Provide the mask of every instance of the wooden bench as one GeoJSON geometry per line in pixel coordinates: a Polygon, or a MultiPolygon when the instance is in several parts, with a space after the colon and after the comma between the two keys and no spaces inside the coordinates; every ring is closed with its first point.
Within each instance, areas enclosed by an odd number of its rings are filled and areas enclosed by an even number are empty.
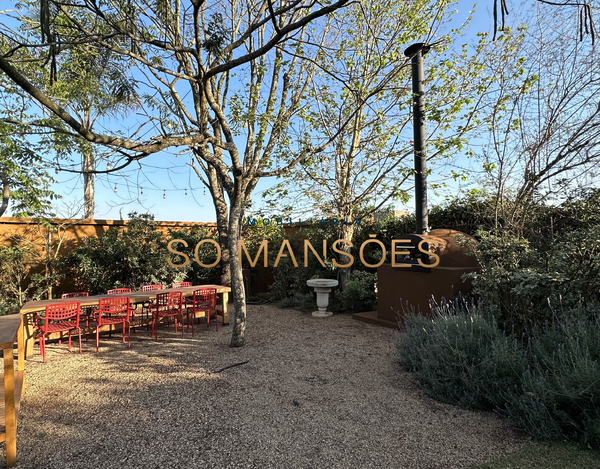
{"type": "Polygon", "coordinates": [[[24,368],[24,337],[21,325],[22,316],[18,314],[5,316],[0,316],[0,347],[3,352],[4,369],[2,395],[0,402],[0,441],[6,441],[6,462],[8,468],[16,466],[17,451],[16,440],[17,423],[21,396],[25,391],[24,368]],[[15,373],[13,352],[15,340],[18,342],[18,351],[17,370],[15,373]]]}

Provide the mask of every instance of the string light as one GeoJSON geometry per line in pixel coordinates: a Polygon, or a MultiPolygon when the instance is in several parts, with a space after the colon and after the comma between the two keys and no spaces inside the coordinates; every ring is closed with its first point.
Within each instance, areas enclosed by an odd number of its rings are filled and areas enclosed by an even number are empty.
{"type": "Polygon", "coordinates": [[[111,167],[110,163],[108,163],[106,169],[108,171],[110,171],[111,167]]]}
{"type": "Polygon", "coordinates": [[[55,173],[58,174],[59,172],[59,167],[56,167],[55,169],[55,173]]]}
{"type": "Polygon", "coordinates": [[[187,196],[188,195],[187,191],[187,187],[185,190],[185,195],[187,196]]]}
{"type": "Polygon", "coordinates": [[[115,182],[114,192],[116,195],[117,191],[117,186],[115,182]]]}
{"type": "Polygon", "coordinates": [[[164,190],[163,193],[163,199],[166,199],[166,190],[164,190]]]}
{"type": "Polygon", "coordinates": [[[206,193],[206,189],[204,186],[203,194],[205,197],[206,193]]]}
{"type": "Polygon", "coordinates": [[[143,195],[143,189],[141,186],[140,191],[140,195],[143,195]]]}

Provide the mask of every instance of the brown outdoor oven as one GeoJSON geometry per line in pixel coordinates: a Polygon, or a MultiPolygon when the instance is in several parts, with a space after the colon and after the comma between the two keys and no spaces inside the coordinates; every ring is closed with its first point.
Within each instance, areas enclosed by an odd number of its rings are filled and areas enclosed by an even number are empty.
{"type": "Polygon", "coordinates": [[[400,266],[395,267],[390,264],[383,264],[378,269],[378,311],[354,314],[354,318],[363,321],[397,328],[397,318],[411,309],[426,315],[431,313],[429,303],[432,298],[438,302],[443,298],[449,299],[458,293],[468,293],[472,290],[470,280],[464,281],[460,278],[463,274],[479,270],[479,266],[474,257],[467,255],[467,248],[457,243],[457,237],[470,238],[469,236],[458,231],[447,229],[435,229],[424,235],[410,234],[396,237],[396,239],[409,241],[397,244],[395,250],[405,253],[396,255],[395,263],[400,266]],[[421,251],[428,251],[439,256],[439,263],[434,266],[436,260],[435,256],[426,254],[421,251]],[[422,240],[421,249],[418,247],[422,240]]]}

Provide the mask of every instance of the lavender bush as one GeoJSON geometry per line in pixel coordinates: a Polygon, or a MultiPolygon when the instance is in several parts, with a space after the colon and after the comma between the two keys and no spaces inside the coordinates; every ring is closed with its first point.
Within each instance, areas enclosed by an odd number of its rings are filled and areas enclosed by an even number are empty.
{"type": "Polygon", "coordinates": [[[512,330],[506,331],[495,322],[491,313],[484,307],[458,301],[435,306],[433,319],[409,313],[402,325],[405,331],[398,346],[402,365],[414,374],[419,383],[429,395],[441,401],[477,409],[493,409],[508,416],[522,429],[538,439],[575,440],[595,448],[600,448],[600,309],[594,305],[582,306],[553,313],[553,320],[525,335],[516,335],[512,330]]]}

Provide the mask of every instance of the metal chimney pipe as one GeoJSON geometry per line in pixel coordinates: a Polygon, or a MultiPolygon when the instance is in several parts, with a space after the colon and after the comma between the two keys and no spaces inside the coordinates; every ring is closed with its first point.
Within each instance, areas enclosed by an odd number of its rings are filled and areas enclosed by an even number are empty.
{"type": "Polygon", "coordinates": [[[413,110],[414,159],[415,177],[415,204],[416,226],[416,234],[427,234],[429,230],[428,225],[427,192],[426,140],[426,135],[424,105],[424,86],[423,57],[430,49],[429,45],[422,43],[415,43],[407,48],[404,52],[405,56],[411,58],[412,74],[413,110]]]}

